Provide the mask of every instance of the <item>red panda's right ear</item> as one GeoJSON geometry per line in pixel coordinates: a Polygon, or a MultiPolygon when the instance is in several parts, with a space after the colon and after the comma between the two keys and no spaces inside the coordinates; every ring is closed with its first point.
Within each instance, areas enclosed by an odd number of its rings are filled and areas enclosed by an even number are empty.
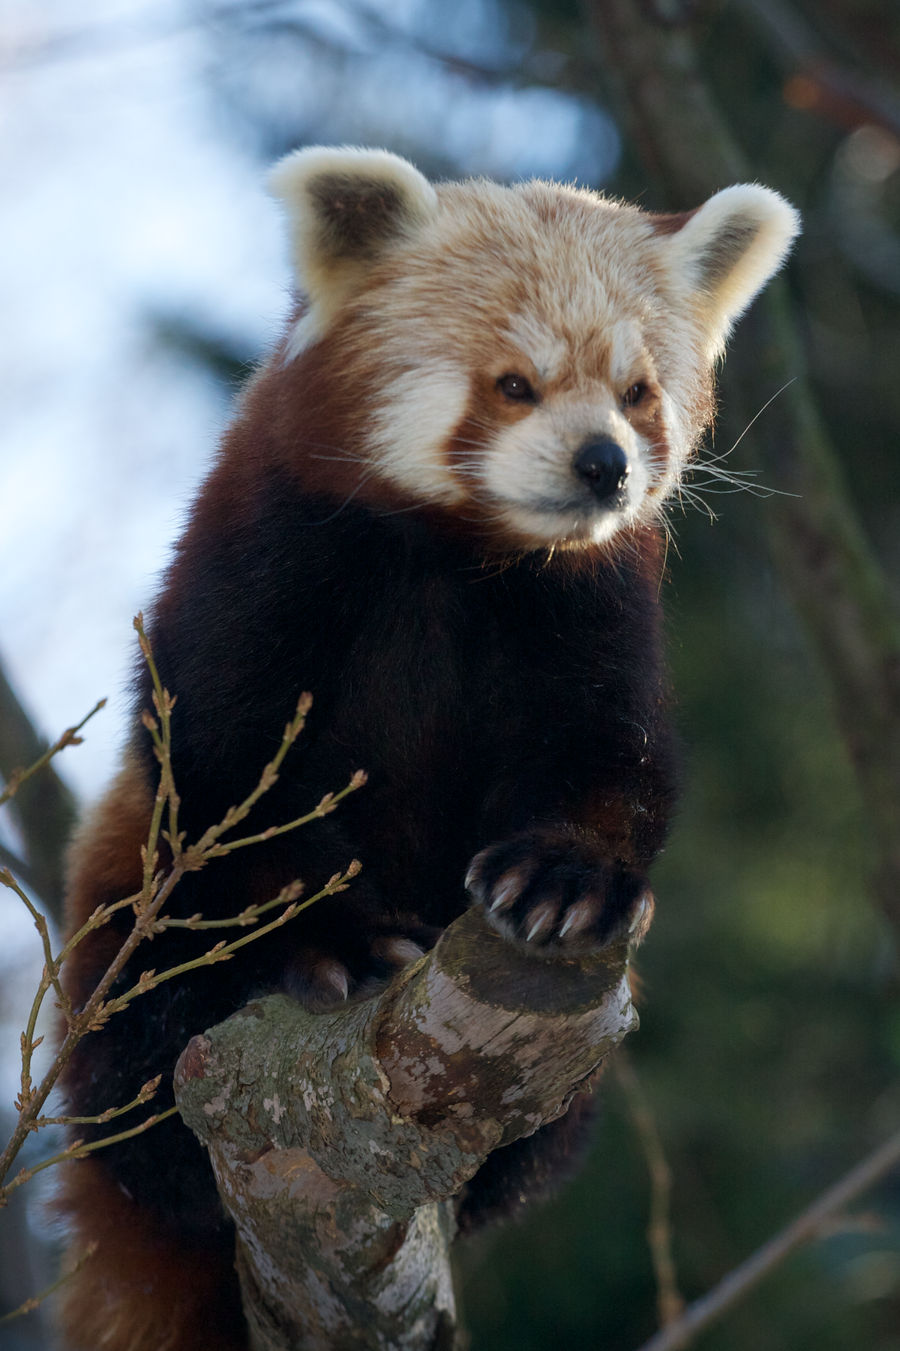
{"type": "Polygon", "coordinates": [[[801,226],[798,212],[776,192],[757,184],[742,184],[722,189],[694,211],[678,216],[650,217],[658,240],[659,255],[667,269],[672,287],[685,305],[695,312],[705,332],[708,358],[712,361],[722,354],[725,341],[735,321],[783,263],[801,226]]]}
{"type": "Polygon", "coordinates": [[[399,238],[412,234],[435,213],[438,199],[431,185],[409,162],[387,151],[346,148],[311,147],[291,153],[274,166],[269,179],[269,188],[288,210],[293,259],[299,285],[309,298],[316,330],[321,335],[342,301],[352,293],[369,267],[399,238]]]}

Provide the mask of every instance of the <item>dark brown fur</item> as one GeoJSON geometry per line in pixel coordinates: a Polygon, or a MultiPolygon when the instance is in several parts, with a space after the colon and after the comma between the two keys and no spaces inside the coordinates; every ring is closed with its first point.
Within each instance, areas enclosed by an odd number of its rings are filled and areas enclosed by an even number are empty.
{"type": "MultiPolygon", "coordinates": [[[[253,786],[303,688],[315,695],[307,731],[276,785],[247,823],[247,830],[293,818],[364,767],[370,783],[325,821],[187,876],[172,897],[171,912],[214,917],[269,898],[299,875],[310,891],[357,856],[364,870],[348,892],[320,904],[275,937],[249,946],[239,959],[148,993],[82,1043],[65,1076],[72,1110],[85,1116],[130,1099],[148,1078],[163,1073],[160,1107],[171,1102],[170,1071],[188,1039],[258,994],[283,988],[310,999],[321,959],[339,960],[353,985],[389,975],[378,939],[406,935],[424,946],[468,904],[462,881],[474,855],[482,860],[473,889],[484,896],[513,867],[529,880],[507,923],[523,937],[537,897],[590,898],[594,913],[583,943],[600,943],[629,923],[646,884],[643,873],[663,842],[674,788],[659,649],[660,540],[650,527],[625,532],[616,548],[516,554],[476,514],[416,502],[359,461],[376,362],[351,320],[288,367],[274,361],[250,386],[219,463],[201,493],[154,611],[150,632],[163,681],[175,696],[174,767],[187,837],[194,838],[253,786]]],[[[82,1351],[238,1351],[243,1345],[230,1235],[201,1149],[176,1119],[71,1168],[64,1203],[75,1219],[78,1243],[97,1242],[99,1252],[75,1277],[65,1303],[69,1343],[82,1351]]],[[[146,733],[136,722],[128,768],[78,844],[69,902],[70,926],[78,926],[98,903],[135,890],[156,772],[146,733]]],[[[461,1198],[460,1222],[468,1229],[561,1174],[584,1130],[581,1107],[532,1139],[494,1157],[461,1198]]],[[[84,1000],[131,923],[127,910],[83,944],[68,980],[75,1002],[84,1000]]],[[[181,930],[155,938],[152,957],[140,949],[122,981],[203,951],[207,938],[181,930]]],[[[459,441],[484,435],[474,424],[458,428],[459,441]]],[[[142,677],[136,704],[147,707],[150,693],[142,677]]]]}

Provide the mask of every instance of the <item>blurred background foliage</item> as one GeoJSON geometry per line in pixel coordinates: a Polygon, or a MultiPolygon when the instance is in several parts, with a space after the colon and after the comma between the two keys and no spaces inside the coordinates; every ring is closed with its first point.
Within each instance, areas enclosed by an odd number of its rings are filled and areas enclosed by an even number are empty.
{"type": "MultiPolygon", "coordinates": [[[[768,528],[781,484],[763,410],[728,461],[735,468],[767,467],[746,494],[703,493],[718,521],[690,507],[675,511],[666,595],[673,686],[686,750],[685,796],[673,842],[656,870],[658,917],[640,956],[642,1026],[628,1046],[674,1177],[671,1225],[680,1290],[689,1299],[706,1290],[900,1122],[900,1027],[896,927],[871,895],[872,837],[822,669],[774,565],[768,528]]],[[[24,9],[8,19],[3,63],[15,78],[84,59],[112,63],[187,36],[205,117],[215,137],[260,167],[296,144],[321,142],[379,143],[410,157],[430,176],[570,177],[664,210],[669,205],[625,136],[606,76],[610,57],[578,0],[175,0],[163,5],[57,6],[44,26],[24,9]]],[[[804,232],[788,281],[820,410],[840,457],[847,500],[893,584],[900,564],[897,431],[900,415],[900,10],[889,0],[634,0],[632,4],[696,42],[701,69],[757,179],[782,190],[804,213],[804,232]]],[[[589,1166],[561,1197],[517,1225],[474,1241],[459,1255],[473,1351],[634,1350],[655,1328],[655,1285],[646,1240],[648,1166],[622,1091],[610,1073],[589,1166]]],[[[834,1231],[789,1262],[697,1345],[721,1351],[900,1351],[900,1179],[896,1174],[834,1231]]],[[[143,348],[203,388],[231,393],[260,349],[259,329],[147,286],[139,308],[143,348]]],[[[750,326],[738,331],[721,383],[720,412],[710,455],[728,453],[753,415],[731,375],[755,360],[750,326]]],[[[3,1347],[49,1346],[51,1334],[33,1319],[0,1336],[3,1347]]],[[[22,852],[41,851],[41,839],[19,822],[22,852]]],[[[104,454],[127,461],[128,447],[112,437],[104,454]]],[[[19,663],[19,694],[27,706],[29,671],[19,663]]]]}

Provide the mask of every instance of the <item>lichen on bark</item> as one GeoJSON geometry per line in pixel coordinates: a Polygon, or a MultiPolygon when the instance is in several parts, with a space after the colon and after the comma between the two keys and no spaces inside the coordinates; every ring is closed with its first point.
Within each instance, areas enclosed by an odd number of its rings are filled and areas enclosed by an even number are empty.
{"type": "Polygon", "coordinates": [[[492,1150],[554,1119],[636,1021],[626,984],[627,949],[623,943],[581,960],[534,956],[501,939],[473,909],[451,925],[434,949],[378,996],[325,1013],[311,1013],[283,995],[258,1000],[188,1045],[175,1073],[179,1111],[207,1147],[225,1206],[236,1222],[238,1267],[254,1351],[294,1348],[434,1348],[454,1345],[455,1303],[448,1255],[454,1231],[452,1200],[492,1150]]]}

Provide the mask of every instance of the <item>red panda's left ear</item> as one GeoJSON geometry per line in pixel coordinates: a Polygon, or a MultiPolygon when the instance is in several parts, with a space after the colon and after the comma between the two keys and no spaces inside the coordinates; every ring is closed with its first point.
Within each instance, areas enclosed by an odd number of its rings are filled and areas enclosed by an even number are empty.
{"type": "Polygon", "coordinates": [[[708,356],[712,360],[719,356],[734,322],[783,263],[800,228],[800,214],[776,192],[757,184],[731,186],[717,193],[696,210],[681,217],[660,217],[656,225],[662,257],[676,291],[684,289],[688,301],[698,313],[708,333],[708,356]]]}
{"type": "Polygon", "coordinates": [[[316,328],[321,335],[343,300],[349,297],[370,267],[399,239],[411,235],[435,213],[438,198],[430,184],[407,160],[383,150],[311,147],[291,153],[274,166],[269,179],[270,190],[284,204],[289,216],[293,261],[299,286],[309,296],[316,328]]]}

